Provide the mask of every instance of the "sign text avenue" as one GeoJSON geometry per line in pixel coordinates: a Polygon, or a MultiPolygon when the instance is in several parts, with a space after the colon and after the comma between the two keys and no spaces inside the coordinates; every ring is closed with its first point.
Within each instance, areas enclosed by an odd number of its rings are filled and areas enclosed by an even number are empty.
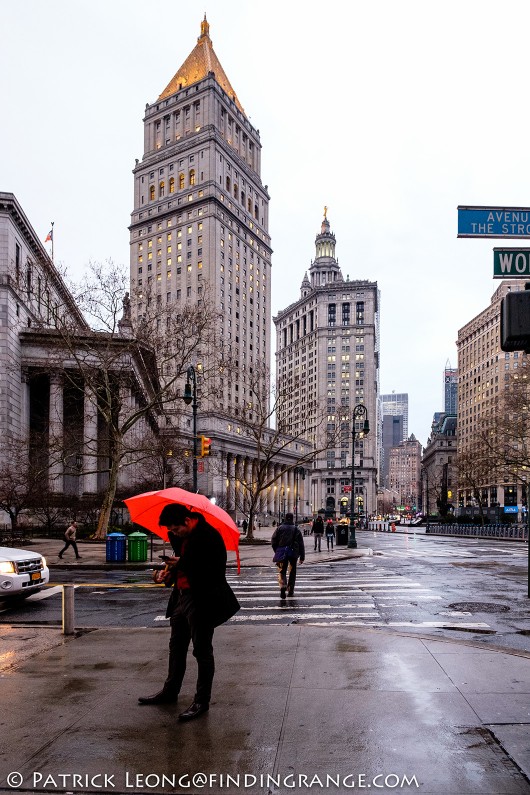
{"type": "Polygon", "coordinates": [[[458,237],[476,237],[507,238],[530,237],[530,208],[503,207],[472,207],[458,206],[458,237]]]}

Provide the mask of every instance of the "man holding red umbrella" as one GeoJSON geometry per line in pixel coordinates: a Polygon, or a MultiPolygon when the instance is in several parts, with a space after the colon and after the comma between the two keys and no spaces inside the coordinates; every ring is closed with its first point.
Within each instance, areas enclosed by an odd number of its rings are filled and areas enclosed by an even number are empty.
{"type": "Polygon", "coordinates": [[[178,716],[181,721],[191,720],[208,711],[215,668],[212,642],[215,627],[225,622],[239,610],[240,606],[225,577],[227,555],[225,544],[219,532],[207,523],[202,515],[183,505],[173,503],[165,505],[158,520],[161,527],[166,528],[175,553],[168,561],[171,572],[172,591],[166,613],[171,625],[168,676],[161,690],[153,696],[139,697],[139,704],[168,704],[177,700],[185,673],[187,652],[191,640],[198,668],[198,675],[194,700],[190,707],[178,716]]]}

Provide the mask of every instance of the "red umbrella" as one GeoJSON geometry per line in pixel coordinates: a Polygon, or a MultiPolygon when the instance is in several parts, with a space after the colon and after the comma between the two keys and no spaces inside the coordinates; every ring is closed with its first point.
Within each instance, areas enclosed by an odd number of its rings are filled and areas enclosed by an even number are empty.
{"type": "Polygon", "coordinates": [[[175,487],[162,490],[143,493],[124,500],[127,506],[132,521],[151,531],[166,541],[168,540],[167,528],[158,525],[160,514],[164,506],[173,503],[180,504],[191,510],[202,514],[208,523],[218,531],[222,537],[227,550],[236,552],[238,572],[240,571],[239,544],[240,535],[237,526],[228,513],[204,496],[175,487]]]}

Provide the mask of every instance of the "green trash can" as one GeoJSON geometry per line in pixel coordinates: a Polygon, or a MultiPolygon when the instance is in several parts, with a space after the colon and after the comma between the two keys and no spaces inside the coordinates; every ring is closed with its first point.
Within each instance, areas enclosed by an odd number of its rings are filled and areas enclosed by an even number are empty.
{"type": "Polygon", "coordinates": [[[146,534],[141,532],[134,532],[128,535],[128,562],[143,562],[147,561],[147,552],[148,546],[146,534]]]}

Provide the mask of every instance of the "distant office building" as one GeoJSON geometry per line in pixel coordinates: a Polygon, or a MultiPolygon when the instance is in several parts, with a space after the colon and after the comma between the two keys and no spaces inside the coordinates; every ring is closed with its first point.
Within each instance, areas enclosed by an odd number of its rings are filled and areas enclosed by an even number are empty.
{"type": "Polygon", "coordinates": [[[403,441],[403,415],[391,415],[387,414],[382,417],[382,445],[380,475],[380,484],[385,487],[388,487],[390,449],[403,441]]]}
{"type": "Polygon", "coordinates": [[[422,470],[421,509],[424,514],[434,514],[440,512],[446,514],[453,511],[456,505],[457,468],[456,464],[457,446],[457,418],[455,414],[436,413],[432,424],[430,436],[423,451],[422,462],[422,470]]]}
{"type": "MultiPolygon", "coordinates": [[[[496,427],[496,418],[503,410],[502,399],[513,379],[526,378],[527,355],[520,351],[502,353],[500,346],[500,301],[507,293],[524,289],[524,282],[517,280],[504,280],[492,296],[490,305],[458,331],[457,345],[458,355],[458,456],[471,463],[481,450],[482,438],[485,426],[496,427]]],[[[522,517],[525,472],[521,472],[516,482],[511,481],[506,471],[492,467],[481,467],[477,465],[472,482],[466,483],[461,473],[458,488],[458,509],[460,513],[474,513],[478,508],[477,493],[485,513],[489,513],[491,519],[501,518],[506,513],[518,513],[522,517]],[[500,507],[501,517],[496,509],[500,507]]]]}
{"type": "MultiPolygon", "coordinates": [[[[323,509],[333,515],[349,506],[352,494],[351,473],[352,421],[354,407],[361,403],[366,406],[371,431],[364,439],[359,433],[356,438],[353,495],[359,507],[363,502],[369,513],[375,511],[378,462],[377,401],[379,378],[379,294],[377,282],[344,278],[335,255],[336,240],[325,213],[320,232],[316,237],[316,256],[302,282],[300,296],[297,301],[279,312],[274,319],[277,335],[277,381],[279,385],[287,384],[292,396],[280,413],[279,420],[295,434],[303,428],[307,438],[316,449],[328,447],[319,453],[311,474],[310,491],[312,513],[323,509]]],[[[362,429],[363,417],[357,427],[362,429]]]]}
{"type": "Polygon", "coordinates": [[[380,411],[380,416],[384,417],[385,415],[402,416],[402,442],[408,438],[408,393],[397,393],[393,392],[389,394],[381,394],[379,399],[380,411]]]}
{"type": "Polygon", "coordinates": [[[398,445],[390,449],[389,472],[389,488],[399,494],[399,507],[406,510],[408,508],[412,512],[418,508],[420,492],[421,453],[422,449],[420,442],[412,434],[409,438],[398,445]]]}
{"type": "Polygon", "coordinates": [[[458,379],[458,370],[451,368],[449,360],[448,359],[444,372],[444,413],[456,415],[457,411],[458,379]]]}

